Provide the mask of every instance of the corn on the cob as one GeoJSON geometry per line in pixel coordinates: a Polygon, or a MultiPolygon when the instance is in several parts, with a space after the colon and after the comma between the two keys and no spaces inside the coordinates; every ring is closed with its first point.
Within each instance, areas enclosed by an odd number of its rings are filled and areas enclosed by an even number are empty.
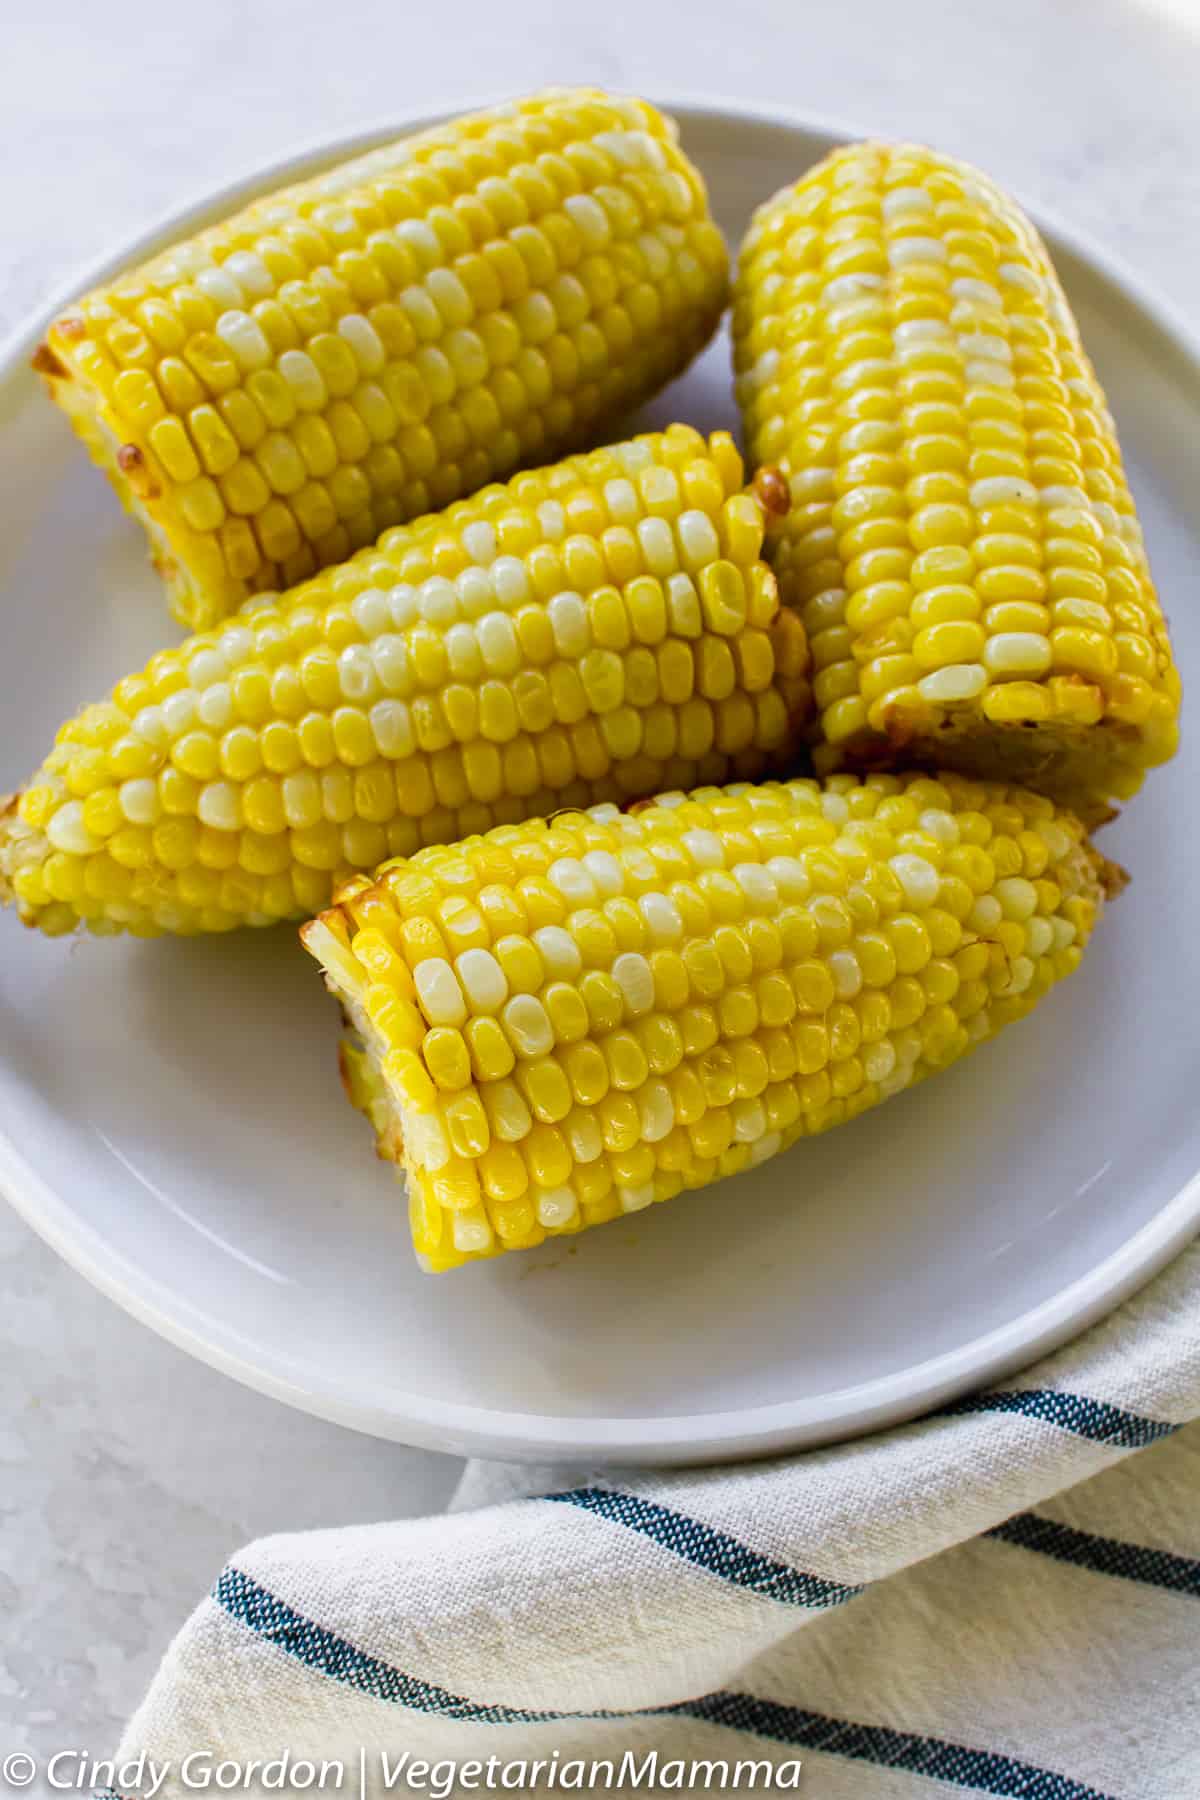
{"type": "Polygon", "coordinates": [[[373,541],[385,528],[423,514],[514,470],[582,445],[680,371],[715,330],[726,294],[727,258],[698,174],[678,147],[676,125],[644,102],[588,90],[553,90],[418,134],[263,199],[79,301],[53,325],[34,363],[148,534],[176,615],[194,630],[211,624],[256,592],[291,585],[373,541]]]}
{"type": "Polygon", "coordinates": [[[790,476],[793,507],[769,549],[785,604],[798,608],[812,639],[822,767],[884,766],[901,758],[1029,783],[1092,814],[1136,791],[1146,770],[1175,751],[1180,687],[1109,411],[1042,241],[1017,206],[975,170],[920,148],[867,143],[843,148],[757,211],[743,248],[735,290],[734,334],[738,389],[751,459],[781,465],[790,476]]]}
{"type": "Polygon", "coordinates": [[[610,805],[498,830],[358,876],[302,934],[356,1033],[342,1049],[346,1089],[376,1126],[381,1154],[404,1165],[414,1243],[423,1265],[436,1271],[600,1223],[761,1162],[798,1139],[849,1119],[992,1036],[1076,967],[1115,871],[1090,848],[1078,819],[1031,792],[961,778],[841,776],[663,795],[623,815],[610,805]]]}
{"type": "Polygon", "coordinates": [[[775,578],[760,560],[765,506],[742,486],[742,462],[729,437],[678,426],[528,473],[383,536],[373,550],[166,652],[68,724],[16,808],[0,814],[0,898],[14,898],[25,921],[57,934],[84,920],[95,930],[204,932],[313,914],[350,872],[531,814],[754,773],[785,758],[809,699],[803,626],[779,608],[775,578]]]}

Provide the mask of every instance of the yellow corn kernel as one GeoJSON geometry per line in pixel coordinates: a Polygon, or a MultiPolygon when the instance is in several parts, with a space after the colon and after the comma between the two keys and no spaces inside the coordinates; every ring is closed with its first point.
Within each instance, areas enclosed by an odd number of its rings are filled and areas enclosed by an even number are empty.
{"type": "Polygon", "coordinates": [[[195,480],[202,471],[184,425],[176,418],[164,417],[151,427],[147,435],[149,446],[169,477],[176,483],[187,484],[195,480]]]}
{"type": "Polygon", "coordinates": [[[566,1118],[572,1107],[572,1092],[566,1076],[557,1060],[552,1056],[546,1056],[520,1065],[517,1074],[518,1084],[534,1117],[544,1123],[555,1124],[566,1118]]]}
{"type": "Polygon", "coordinates": [[[462,1034],[451,1027],[438,1027],[428,1032],[423,1041],[422,1052],[428,1071],[439,1088],[452,1091],[466,1087],[471,1077],[470,1057],[462,1034]]]}
{"type": "Polygon", "coordinates": [[[1091,817],[1137,789],[1147,769],[1169,758],[1177,745],[1180,686],[1107,406],[1043,243],[1011,199],[974,169],[911,144],[862,143],[845,146],[758,210],[743,244],[733,302],[736,389],[751,457],[790,478],[791,508],[767,527],[767,552],[784,598],[814,633],[817,765],[825,770],[912,760],[1026,781],[1091,817]],[[884,279],[887,303],[859,278],[884,279]],[[1131,694],[1122,673],[1146,684],[1131,694]]]}
{"type": "MultiPolygon", "coordinates": [[[[1100,911],[1112,872],[1092,850],[1076,817],[1024,791],[949,774],[831,778],[670,794],[623,816],[607,805],[507,826],[389,863],[374,883],[360,876],[301,934],[347,1013],[364,1023],[365,1050],[346,1049],[353,1099],[371,1117],[418,1199],[413,1245],[428,1267],[442,1268],[604,1222],[745,1168],[906,1088],[1029,1010],[1053,980],[1071,972],[1100,911]],[[485,926],[487,941],[453,953],[455,922],[472,938],[485,926]]],[[[56,827],[63,847],[23,879],[52,905],[75,905],[81,865],[70,843],[109,815],[102,786],[56,827]]],[[[114,854],[113,858],[86,893],[124,892],[132,873],[114,854]]],[[[637,491],[664,506],[670,488],[650,482],[637,491]]],[[[629,501],[617,487],[608,500],[618,510],[629,501]]]]}
{"type": "Polygon", "coordinates": [[[491,1200],[506,1206],[519,1199],[528,1188],[529,1178],[524,1159],[519,1151],[511,1144],[496,1142],[490,1144],[479,1158],[480,1180],[484,1190],[491,1200]]]}
{"type": "Polygon", "coordinates": [[[444,1106],[446,1133],[454,1153],[465,1158],[480,1158],[490,1146],[490,1132],[486,1115],[479,1097],[473,1093],[459,1094],[444,1106]]]}

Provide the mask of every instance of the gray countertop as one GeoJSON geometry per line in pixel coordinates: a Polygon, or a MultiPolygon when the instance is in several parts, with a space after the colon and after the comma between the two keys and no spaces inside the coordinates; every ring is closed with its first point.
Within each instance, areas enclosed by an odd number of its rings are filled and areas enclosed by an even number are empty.
{"type": "MultiPolygon", "coordinates": [[[[925,139],[967,156],[1109,249],[1193,320],[1200,281],[1200,144],[1195,121],[1200,79],[1198,0],[1010,0],[1002,7],[973,0],[850,0],[823,8],[792,0],[692,0],[685,14],[669,0],[609,12],[559,0],[461,1],[452,14],[363,0],[324,10],[309,0],[215,0],[201,9],[130,0],[117,10],[61,0],[10,11],[0,81],[0,198],[5,224],[0,336],[78,268],[171,208],[298,145],[457,101],[579,80],[653,93],[716,95],[843,120],[848,126],[925,139]]],[[[159,1340],[85,1285],[0,1205],[0,1617],[0,1752],[82,1746],[107,1755],[173,1631],[237,1545],[264,1532],[377,1519],[440,1507],[453,1487],[459,1464],[322,1424],[241,1388],[159,1340]]]]}

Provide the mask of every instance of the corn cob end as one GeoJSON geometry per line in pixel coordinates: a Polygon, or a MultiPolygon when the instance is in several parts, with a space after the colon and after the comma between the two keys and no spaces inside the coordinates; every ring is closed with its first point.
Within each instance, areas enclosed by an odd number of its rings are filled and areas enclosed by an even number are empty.
{"type": "Polygon", "coordinates": [[[123,436],[116,416],[105,410],[78,360],[78,345],[88,336],[83,319],[71,313],[56,320],[30,361],[95,464],[106,474],[123,508],[145,531],[152,565],[164,583],[169,611],[178,622],[193,631],[207,628],[236,609],[249,593],[245,581],[231,579],[219,566],[214,568],[205,541],[176,516],[166,484],[151,454],[138,443],[123,436]],[[203,582],[193,578],[196,569],[206,570],[203,582]]]}
{"type": "Polygon", "coordinates": [[[912,691],[876,708],[875,724],[837,742],[822,740],[813,745],[814,764],[822,774],[844,769],[860,773],[908,767],[953,771],[978,780],[1001,780],[1049,794],[1077,813],[1092,829],[1116,817],[1120,803],[1129,800],[1141,789],[1147,770],[1172,758],[1180,739],[1173,712],[1163,703],[1158,723],[1139,730],[1105,717],[1105,696],[1099,687],[1073,676],[1041,684],[1010,682],[995,690],[981,711],[974,699],[930,705],[912,691]]]}
{"type": "Polygon", "coordinates": [[[14,898],[9,878],[10,841],[17,816],[20,799],[19,790],[5,795],[0,795],[0,904],[10,904],[14,898]]]}
{"type": "MultiPolygon", "coordinates": [[[[0,906],[14,906],[22,923],[50,937],[64,936],[77,928],[81,918],[74,907],[56,898],[45,883],[46,861],[54,856],[54,846],[41,829],[30,823],[23,810],[27,792],[20,790],[0,797],[0,906]]],[[[99,917],[88,919],[89,929],[99,935],[111,935],[119,928],[111,922],[99,917]]]]}
{"type": "Polygon", "coordinates": [[[0,795],[0,905],[12,905],[16,898],[11,880],[22,859],[20,845],[22,838],[27,837],[28,829],[19,818],[21,791],[0,795]]]}

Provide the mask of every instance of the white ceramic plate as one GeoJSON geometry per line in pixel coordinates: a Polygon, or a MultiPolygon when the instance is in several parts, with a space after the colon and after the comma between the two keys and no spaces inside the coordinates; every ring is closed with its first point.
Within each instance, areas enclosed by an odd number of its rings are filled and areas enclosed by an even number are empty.
{"type": "MultiPolygon", "coordinates": [[[[933,1083],[752,1173],[606,1229],[436,1279],[420,1275],[410,1253],[403,1198],[338,1087],[335,1010],[291,930],[199,942],[44,941],[0,917],[0,1180],[22,1213],[71,1263],[146,1323],[235,1377],[335,1421],[433,1448],[507,1456],[674,1462],[751,1455],[845,1436],[914,1414],[1015,1368],[1093,1321],[1157,1269],[1200,1224],[1200,1034],[1198,1027],[1200,840],[1188,814],[1200,774],[1194,737],[1107,837],[1105,848],[1136,872],[1077,975],[1027,1022],[933,1083]]],[[[25,366],[42,319],[0,359],[0,589],[5,641],[0,790],[24,778],[64,717],[172,636],[138,530],[125,520],[25,366]]],[[[1052,233],[1060,268],[1115,411],[1186,680],[1200,652],[1200,620],[1188,601],[1200,560],[1200,360],[1177,327],[1104,260],[1052,233]]],[[[732,241],[755,203],[814,162],[841,133],[742,111],[673,104],[732,241]]],[[[75,292],[250,196],[410,126],[397,120],[383,130],[292,159],[172,220],[75,283],[75,292]]],[[[707,428],[732,421],[727,349],[723,342],[642,417],[653,424],[681,417],[707,428]]]]}

